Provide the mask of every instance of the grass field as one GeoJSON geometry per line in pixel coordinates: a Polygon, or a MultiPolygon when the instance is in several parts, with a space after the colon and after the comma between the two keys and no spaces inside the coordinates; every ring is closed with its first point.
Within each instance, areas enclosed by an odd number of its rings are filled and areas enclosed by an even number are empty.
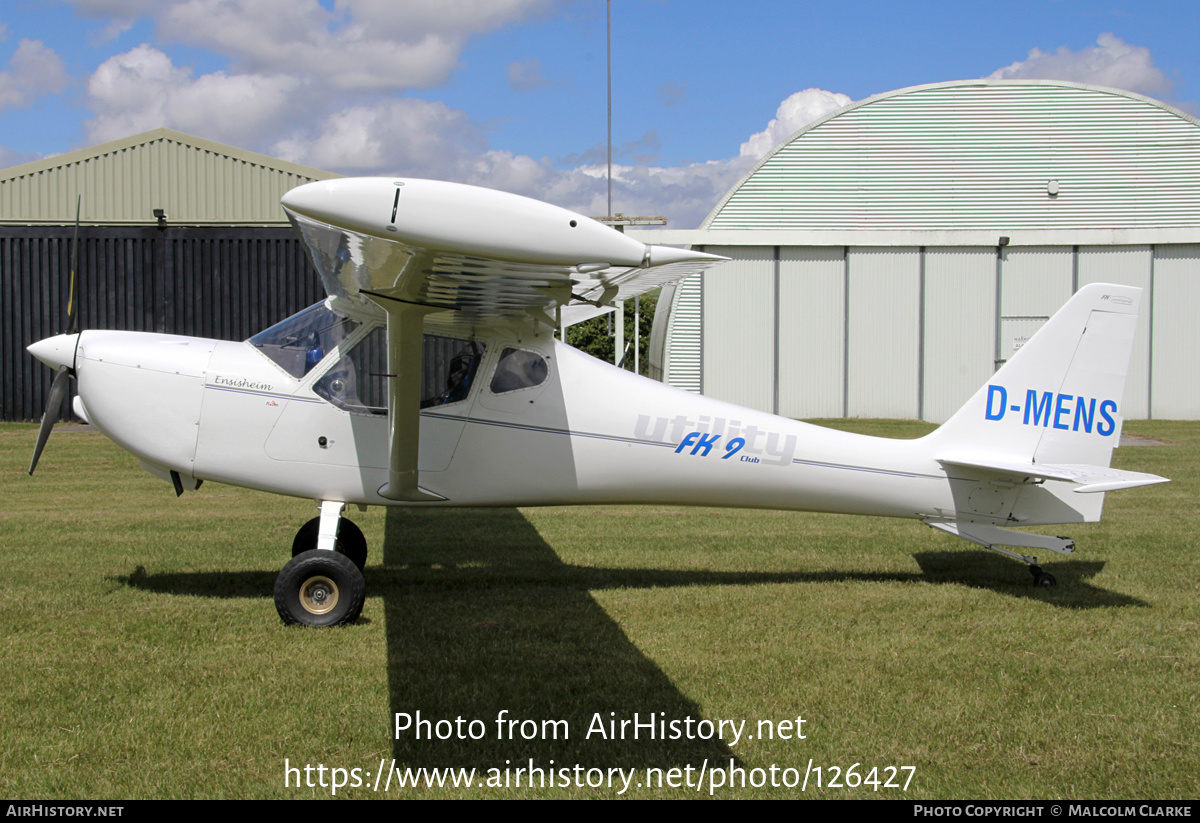
{"type": "MultiPolygon", "coordinates": [[[[368,785],[339,788],[337,797],[611,797],[621,788],[512,787],[519,767],[638,770],[624,797],[707,797],[713,772],[697,793],[698,771],[715,767],[764,785],[715,788],[718,797],[797,797],[800,787],[770,786],[810,775],[805,797],[979,798],[1195,798],[1200,795],[1200,565],[1195,536],[1200,528],[1200,423],[1130,422],[1124,431],[1166,443],[1121,448],[1115,466],[1169,476],[1173,483],[1108,495],[1104,523],[1046,530],[1076,537],[1077,554],[1042,558],[1060,585],[1039,591],[1022,565],[912,522],[790,513],[657,507],[452,511],[381,510],[353,514],[371,544],[366,605],[359,623],[331,631],[284,628],[275,613],[271,590],[297,527],[316,513],[314,504],[209,483],[181,498],[100,435],[56,431],[34,479],[24,475],[36,430],[31,426],[0,426],[0,568],[4,598],[0,616],[0,793],[9,798],[328,798],[331,789],[295,784],[333,780],[332,766],[368,785]],[[606,739],[586,733],[595,720],[633,719],[745,721],[742,739],[606,739]],[[398,768],[464,767],[509,786],[372,790],[377,771],[394,760],[398,768]],[[393,736],[394,714],[480,722],[482,739],[419,740],[409,731],[393,736]],[[535,739],[498,739],[496,717],[534,721],[535,739]],[[637,786],[674,768],[689,786],[637,786]],[[791,739],[761,739],[759,720],[791,739]]],[[[928,430],[914,423],[839,420],[834,425],[903,438],[928,430]]]]}

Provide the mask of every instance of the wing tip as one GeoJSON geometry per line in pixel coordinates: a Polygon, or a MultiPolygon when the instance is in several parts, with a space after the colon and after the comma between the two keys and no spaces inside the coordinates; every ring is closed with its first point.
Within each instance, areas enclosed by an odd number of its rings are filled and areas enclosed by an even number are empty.
{"type": "Polygon", "coordinates": [[[647,245],[646,266],[657,266],[675,263],[696,262],[707,262],[713,264],[728,261],[730,258],[685,248],[657,245],[647,245]]]}

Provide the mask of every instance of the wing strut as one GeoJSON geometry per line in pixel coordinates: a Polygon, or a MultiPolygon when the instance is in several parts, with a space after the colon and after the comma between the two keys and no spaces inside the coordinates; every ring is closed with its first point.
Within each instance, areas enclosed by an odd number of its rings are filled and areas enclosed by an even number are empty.
{"type": "Polygon", "coordinates": [[[375,300],[387,315],[388,366],[389,466],[388,483],[379,490],[380,495],[393,500],[410,501],[440,500],[445,498],[420,490],[418,473],[423,328],[424,316],[437,309],[425,306],[391,300],[375,300]]]}

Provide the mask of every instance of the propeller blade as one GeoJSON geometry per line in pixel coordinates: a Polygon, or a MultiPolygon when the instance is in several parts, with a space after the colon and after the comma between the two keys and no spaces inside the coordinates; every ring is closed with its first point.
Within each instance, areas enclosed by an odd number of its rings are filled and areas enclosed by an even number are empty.
{"type": "Polygon", "coordinates": [[[66,394],[71,374],[68,366],[64,365],[59,368],[52,384],[47,406],[42,418],[35,448],[29,469],[29,475],[33,474],[55,422],[59,419],[62,403],[66,394]]]}

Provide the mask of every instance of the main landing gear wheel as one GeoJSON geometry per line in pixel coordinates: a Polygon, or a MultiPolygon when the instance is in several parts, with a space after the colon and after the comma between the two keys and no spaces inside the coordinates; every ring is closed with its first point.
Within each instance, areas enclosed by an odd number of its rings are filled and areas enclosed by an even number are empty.
{"type": "Polygon", "coordinates": [[[1035,564],[1030,566],[1030,571],[1034,578],[1035,585],[1044,588],[1050,588],[1056,585],[1056,578],[1051,574],[1042,570],[1040,566],[1035,564]]]}
{"type": "Polygon", "coordinates": [[[276,608],[283,622],[288,625],[333,626],[353,622],[360,615],[365,597],[365,582],[361,572],[349,558],[336,552],[313,549],[299,554],[286,564],[277,577],[274,592],[276,608]]]}
{"type": "MultiPolygon", "coordinates": [[[[339,520],[337,540],[335,546],[335,551],[349,558],[360,571],[364,568],[368,554],[368,547],[365,537],[357,525],[342,516],[339,520]]],[[[304,552],[316,549],[319,535],[321,518],[318,516],[311,519],[298,530],[293,542],[292,554],[295,558],[304,552]]]]}

